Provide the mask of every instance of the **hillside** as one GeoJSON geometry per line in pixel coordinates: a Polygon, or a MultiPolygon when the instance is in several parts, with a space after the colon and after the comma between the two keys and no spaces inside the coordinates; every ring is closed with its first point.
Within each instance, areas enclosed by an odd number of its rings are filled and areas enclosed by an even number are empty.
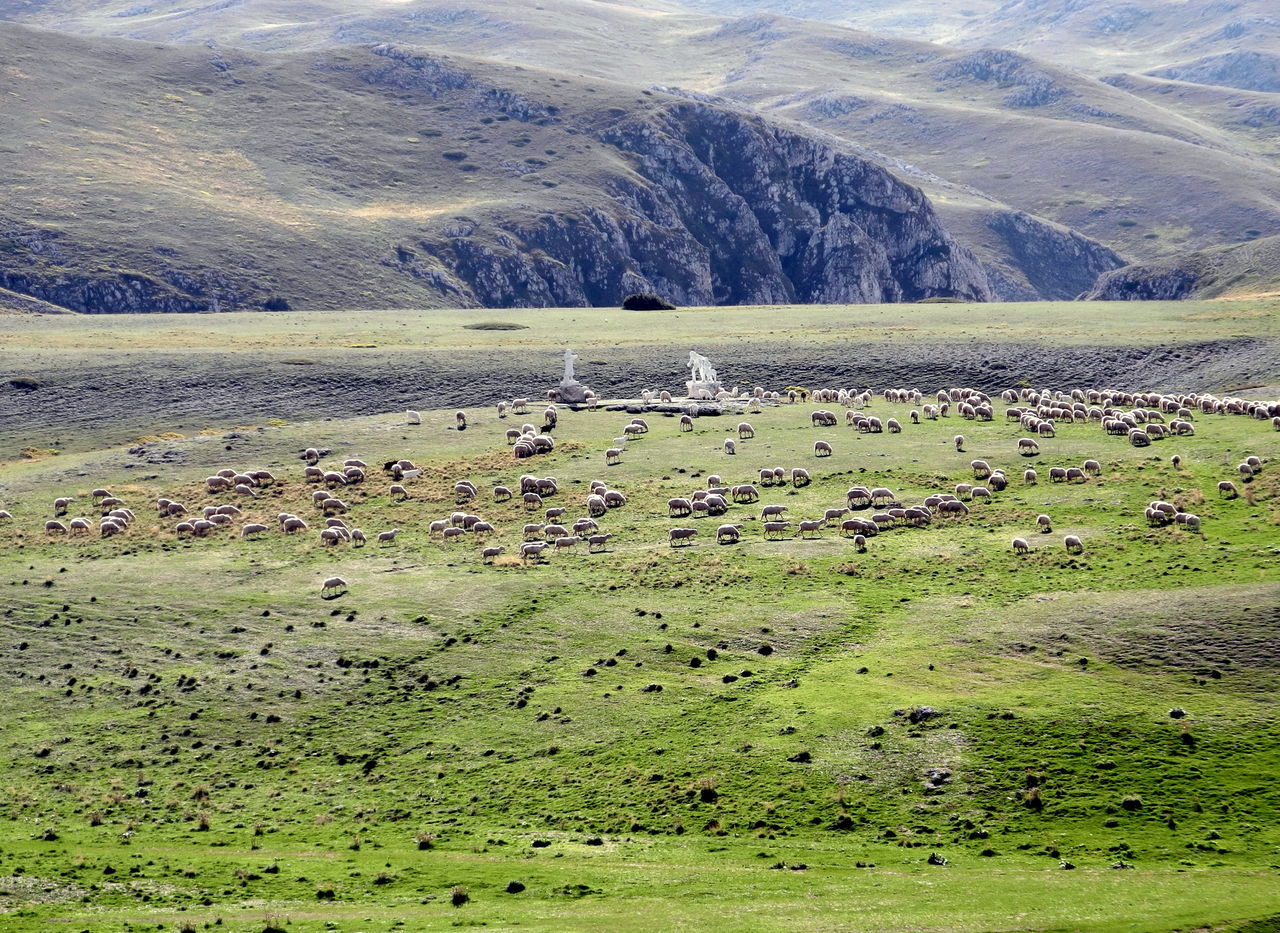
{"type": "Polygon", "coordinates": [[[1163,300],[1272,297],[1280,295],[1280,237],[1271,237],[1244,244],[1201,251],[1152,263],[1142,263],[1124,267],[1102,275],[1088,296],[1092,300],[1163,300]]]}
{"type": "Polygon", "coordinates": [[[412,53],[388,46],[278,55],[76,38],[6,25],[0,39],[16,87],[3,111],[3,147],[10,160],[0,224],[0,286],[80,310],[151,311],[467,305],[615,305],[630,291],[655,290],[682,304],[908,300],[931,296],[990,297],[987,276],[970,254],[952,240],[924,195],[832,140],[770,123],[738,108],[475,60],[412,53]]]}
{"type": "Polygon", "coordinates": [[[655,313],[562,309],[329,314],[25,316],[0,329],[0,346],[34,368],[16,385],[0,381],[0,425],[0,688],[9,705],[0,734],[0,927],[9,932],[403,933],[483,926],[491,930],[752,933],[1065,931],[1260,933],[1276,923],[1275,857],[1280,838],[1279,566],[1273,517],[1280,500],[1280,432],[1225,400],[1180,391],[1277,377],[1280,300],[1228,303],[971,305],[681,309],[655,313]],[[1146,419],[1143,448],[1088,417],[1061,419],[1027,452],[998,395],[993,419],[910,417],[955,383],[1015,391],[1018,382],[1069,390],[1113,385],[1175,391],[1192,407],[1194,432],[1163,435],[1146,419]],[[690,345],[706,350],[727,386],[779,390],[781,399],[704,408],[684,427],[674,411],[645,410],[640,390],[682,389],[690,345]],[[856,387],[891,374],[922,399],[876,393],[853,404],[889,430],[814,425],[814,402],[788,403],[787,387],[856,387]],[[566,333],[582,338],[580,375],[607,394],[595,410],[498,412],[496,399],[539,398],[559,377],[566,333]],[[518,460],[506,436],[526,421],[555,439],[551,451],[518,460]],[[222,470],[269,471],[237,491],[209,487],[222,470]],[[690,504],[721,483],[739,493],[701,515],[690,504]],[[466,426],[429,401],[462,391],[466,426]],[[307,479],[306,447],[337,477],[307,479]],[[588,501],[592,481],[606,483],[613,507],[588,501]],[[406,458],[423,470],[395,478],[385,465],[406,458]],[[1153,497],[1184,520],[1146,518],[1153,497]],[[522,476],[543,480],[537,501],[521,495],[522,476]],[[9,438],[21,435],[25,456],[8,461],[9,438]],[[1260,466],[1246,481],[1236,466],[1250,455],[1260,466]],[[567,542],[521,558],[526,543],[567,542]],[[161,497],[187,514],[157,514],[161,497]]]}
{"type": "Polygon", "coordinates": [[[178,42],[208,41],[267,50],[324,48],[382,41],[479,55],[562,74],[728,99],[841,138],[849,146],[930,195],[963,243],[983,260],[1000,298],[1073,298],[1098,273],[1122,263],[1115,255],[1092,249],[1047,287],[1042,272],[1024,270],[1027,249],[1010,247],[1006,231],[1026,223],[1009,215],[1025,215],[1073,230],[1134,262],[1280,232],[1280,165],[1269,123],[1279,102],[1259,91],[1247,108],[1210,110],[1175,93],[1152,94],[1130,88],[1156,79],[1110,77],[1104,82],[1075,70],[1008,51],[967,50],[817,22],[767,15],[728,18],[684,12],[661,6],[558,0],[533,8],[488,0],[308,5],[303,12],[265,0],[183,9],[170,5],[89,7],[50,2],[35,19],[64,28],[178,42]]]}

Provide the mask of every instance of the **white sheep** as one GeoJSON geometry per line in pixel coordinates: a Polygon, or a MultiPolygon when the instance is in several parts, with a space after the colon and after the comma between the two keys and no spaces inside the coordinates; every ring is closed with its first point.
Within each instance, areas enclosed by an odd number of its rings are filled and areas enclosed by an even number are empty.
{"type": "Polygon", "coordinates": [[[737,432],[740,439],[754,438],[755,434],[753,426],[747,422],[742,422],[737,425],[737,432]]]}
{"type": "Polygon", "coordinates": [[[958,434],[954,436],[953,441],[956,451],[963,452],[963,450],[965,439],[963,435],[958,434]]]}
{"type": "Polygon", "coordinates": [[[743,527],[741,524],[727,524],[718,526],[716,536],[717,543],[737,543],[740,539],[740,534],[743,527]]]}
{"type": "Polygon", "coordinates": [[[241,537],[246,538],[252,535],[270,530],[268,525],[260,523],[246,523],[241,530],[241,537]]]}
{"type": "Polygon", "coordinates": [[[422,419],[420,412],[412,410],[407,410],[405,414],[406,416],[406,423],[409,425],[421,425],[422,419]]]}
{"type": "Polygon", "coordinates": [[[397,527],[388,531],[379,532],[376,539],[379,545],[386,544],[390,544],[394,543],[399,530],[397,527]]]}
{"type": "Polygon", "coordinates": [[[1020,554],[1024,554],[1030,552],[1030,546],[1026,538],[1016,537],[1012,541],[1012,547],[1015,552],[1020,554]]]}
{"type": "Polygon", "coordinates": [[[684,528],[679,527],[669,529],[669,546],[686,545],[692,544],[692,540],[697,534],[697,530],[693,528],[684,528]]]}
{"type": "Polygon", "coordinates": [[[832,445],[826,441],[819,440],[814,443],[814,452],[817,457],[831,456],[833,452],[832,445]]]}
{"type": "Polygon", "coordinates": [[[367,542],[367,535],[359,528],[350,529],[350,535],[351,541],[354,546],[364,546],[367,542]]]}
{"type": "Polygon", "coordinates": [[[1083,544],[1081,538],[1075,535],[1066,535],[1064,538],[1064,546],[1067,552],[1073,554],[1083,553],[1083,544]]]}
{"type": "Polygon", "coordinates": [[[504,552],[505,547],[501,545],[484,547],[481,552],[482,560],[486,563],[490,563],[504,552]]]}
{"type": "Polygon", "coordinates": [[[347,582],[341,577],[335,576],[326,579],[322,584],[321,591],[322,596],[328,593],[339,590],[346,590],[348,586],[347,582]]]}
{"type": "Polygon", "coordinates": [[[620,463],[623,450],[620,448],[614,447],[606,450],[605,455],[606,465],[612,465],[620,463]]]}
{"type": "Polygon", "coordinates": [[[723,443],[724,451],[727,455],[732,455],[736,454],[736,442],[730,438],[726,438],[723,443]]]}

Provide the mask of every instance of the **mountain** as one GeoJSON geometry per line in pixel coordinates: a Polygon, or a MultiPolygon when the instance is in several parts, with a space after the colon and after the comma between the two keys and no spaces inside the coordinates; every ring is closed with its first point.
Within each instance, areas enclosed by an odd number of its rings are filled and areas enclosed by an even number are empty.
{"type": "Polygon", "coordinates": [[[11,25],[0,27],[0,52],[14,88],[0,113],[0,142],[8,167],[0,181],[0,287],[82,311],[187,311],[375,306],[614,305],[631,291],[656,291],[680,303],[877,302],[945,296],[984,300],[993,294],[979,262],[949,235],[925,195],[839,144],[775,124],[734,106],[476,60],[422,54],[387,45],[277,55],[73,37],[11,25]]]}
{"type": "Polygon", "coordinates": [[[1196,252],[1155,262],[1131,265],[1102,275],[1087,297],[1098,300],[1168,300],[1222,298],[1255,298],[1280,296],[1280,237],[1270,237],[1251,242],[1196,252]]]}

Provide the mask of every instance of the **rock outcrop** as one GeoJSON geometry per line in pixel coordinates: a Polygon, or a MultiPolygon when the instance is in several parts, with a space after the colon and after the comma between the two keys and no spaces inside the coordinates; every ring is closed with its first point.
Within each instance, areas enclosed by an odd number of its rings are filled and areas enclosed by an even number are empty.
{"type": "Polygon", "coordinates": [[[613,208],[586,206],[514,224],[501,216],[452,218],[438,236],[425,238],[409,250],[430,254],[447,270],[457,292],[479,305],[608,305],[635,291],[653,291],[681,304],[867,303],[909,301],[938,296],[988,301],[993,295],[981,265],[945,229],[925,195],[878,167],[815,139],[733,110],[686,100],[645,115],[618,119],[594,134],[635,169],[604,180],[613,208]]]}
{"type": "Polygon", "coordinates": [[[1280,294],[1280,235],[1244,243],[1186,254],[1154,262],[1130,265],[1102,275],[1093,288],[1085,297],[1090,300],[1176,300],[1196,298],[1238,297],[1280,294]]]}

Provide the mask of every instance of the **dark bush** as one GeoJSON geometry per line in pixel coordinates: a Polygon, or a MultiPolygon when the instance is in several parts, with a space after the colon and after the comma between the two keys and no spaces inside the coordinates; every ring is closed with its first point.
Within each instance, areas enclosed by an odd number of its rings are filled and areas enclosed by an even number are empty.
{"type": "Polygon", "coordinates": [[[651,293],[636,293],[625,297],[621,309],[635,311],[675,310],[676,306],[656,295],[651,293]]]}
{"type": "Polygon", "coordinates": [[[279,297],[272,297],[263,302],[262,308],[266,311],[279,312],[291,310],[291,306],[286,299],[279,297]]]}

